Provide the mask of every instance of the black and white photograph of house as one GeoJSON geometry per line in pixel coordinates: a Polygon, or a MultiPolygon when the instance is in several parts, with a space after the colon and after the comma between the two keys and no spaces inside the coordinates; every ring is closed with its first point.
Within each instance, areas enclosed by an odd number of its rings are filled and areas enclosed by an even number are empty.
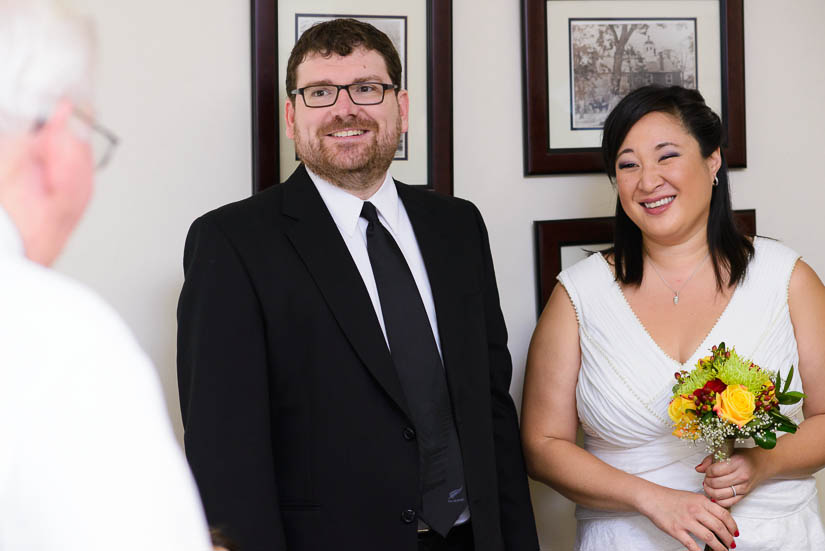
{"type": "Polygon", "coordinates": [[[697,88],[697,46],[696,19],[571,19],[569,21],[570,48],[571,130],[586,130],[601,129],[607,115],[623,96],[632,90],[648,84],[677,85],[689,88],[697,88]]]}

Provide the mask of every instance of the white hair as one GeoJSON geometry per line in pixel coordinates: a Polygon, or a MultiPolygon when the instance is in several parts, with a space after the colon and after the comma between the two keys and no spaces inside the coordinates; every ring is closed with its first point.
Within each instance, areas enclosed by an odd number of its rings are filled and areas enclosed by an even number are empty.
{"type": "Polygon", "coordinates": [[[87,108],[92,106],[93,92],[92,74],[95,37],[91,22],[74,14],[53,0],[0,0],[0,135],[21,130],[38,120],[48,118],[57,102],[64,97],[76,104],[87,108]]]}

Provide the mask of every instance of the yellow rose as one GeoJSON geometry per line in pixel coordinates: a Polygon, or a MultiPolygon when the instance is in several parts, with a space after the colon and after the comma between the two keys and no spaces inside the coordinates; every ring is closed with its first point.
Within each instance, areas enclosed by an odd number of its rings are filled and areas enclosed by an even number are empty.
{"type": "Polygon", "coordinates": [[[725,390],[717,395],[714,410],[721,419],[735,424],[741,428],[753,419],[755,406],[755,396],[743,385],[729,385],[725,390]]]}
{"type": "Polygon", "coordinates": [[[680,438],[688,438],[694,440],[699,437],[699,430],[696,422],[697,416],[695,413],[696,406],[693,400],[684,395],[681,395],[674,398],[669,405],[668,409],[668,413],[671,419],[675,423],[675,428],[672,434],[680,438]]]}
{"type": "Polygon", "coordinates": [[[684,421],[696,418],[695,412],[696,408],[695,402],[685,395],[681,395],[674,398],[670,403],[668,409],[668,413],[672,421],[676,424],[682,423],[684,421]]]}

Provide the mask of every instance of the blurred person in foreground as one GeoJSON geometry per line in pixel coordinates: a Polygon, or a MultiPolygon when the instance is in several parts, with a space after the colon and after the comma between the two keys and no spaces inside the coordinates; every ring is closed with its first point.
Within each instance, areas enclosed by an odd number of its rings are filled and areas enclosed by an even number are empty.
{"type": "Polygon", "coordinates": [[[307,29],[293,48],[287,68],[286,130],[303,162],[285,183],[202,216],[191,226],[184,253],[185,281],[179,304],[178,370],[187,455],[201,491],[208,518],[238,542],[242,551],[373,551],[535,551],[538,547],[513,402],[510,396],[511,363],[486,231],[479,211],[470,203],[395,182],[388,170],[408,121],[408,92],[401,88],[401,63],[390,38],[369,24],[338,18],[307,29]]]}
{"type": "Polygon", "coordinates": [[[99,132],[111,148],[115,139],[91,117],[93,32],[91,24],[47,0],[0,0],[0,550],[133,550],[204,551],[211,548],[196,489],[170,425],[156,372],[121,319],[93,292],[48,268],[59,254],[86,207],[91,194],[96,161],[104,164],[108,149],[93,155],[92,136],[99,132]]]}
{"type": "Polygon", "coordinates": [[[647,86],[629,93],[605,121],[602,149],[608,174],[617,191],[615,243],[607,252],[597,253],[563,271],[532,337],[525,383],[522,432],[530,474],[577,502],[577,550],[630,549],[641,551],[700,550],[708,543],[713,550],[792,551],[825,549],[825,540],[813,474],[825,464],[825,289],[814,271],[791,249],[775,240],[745,236],[734,223],[727,173],[722,154],[722,123],[696,90],[647,86]],[[690,368],[722,340],[758,365],[781,372],[784,381],[791,366],[797,366],[791,387],[808,395],[801,403],[781,407],[783,413],[801,424],[796,434],[782,434],[774,450],[761,449],[749,440],[727,461],[713,464],[704,447],[675,438],[668,410],[675,372],[690,368]],[[579,420],[585,433],[583,450],[575,444],[579,420]]]}

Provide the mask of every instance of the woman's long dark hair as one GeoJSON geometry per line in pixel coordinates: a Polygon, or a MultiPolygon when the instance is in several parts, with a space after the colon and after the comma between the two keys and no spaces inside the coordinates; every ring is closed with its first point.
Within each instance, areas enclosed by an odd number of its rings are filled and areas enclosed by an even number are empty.
{"type": "MultiPolygon", "coordinates": [[[[722,120],[707,106],[700,92],[676,86],[666,87],[652,85],[636,89],[623,98],[610,113],[605,121],[602,144],[602,152],[608,176],[615,185],[616,178],[616,160],[619,149],[630,129],[645,115],[652,112],[663,112],[677,117],[684,127],[698,142],[702,156],[707,159],[722,143],[722,120]]],[[[752,243],[736,225],[733,216],[726,162],[722,154],[722,163],[717,173],[718,183],[712,191],[707,229],[707,242],[718,289],[736,285],[744,276],[754,251],[752,243]],[[725,282],[725,270],[729,276],[725,282]]],[[[617,196],[614,238],[614,245],[609,251],[613,255],[617,282],[637,286],[641,284],[643,273],[643,256],[642,235],[638,226],[627,216],[617,196]]]]}

